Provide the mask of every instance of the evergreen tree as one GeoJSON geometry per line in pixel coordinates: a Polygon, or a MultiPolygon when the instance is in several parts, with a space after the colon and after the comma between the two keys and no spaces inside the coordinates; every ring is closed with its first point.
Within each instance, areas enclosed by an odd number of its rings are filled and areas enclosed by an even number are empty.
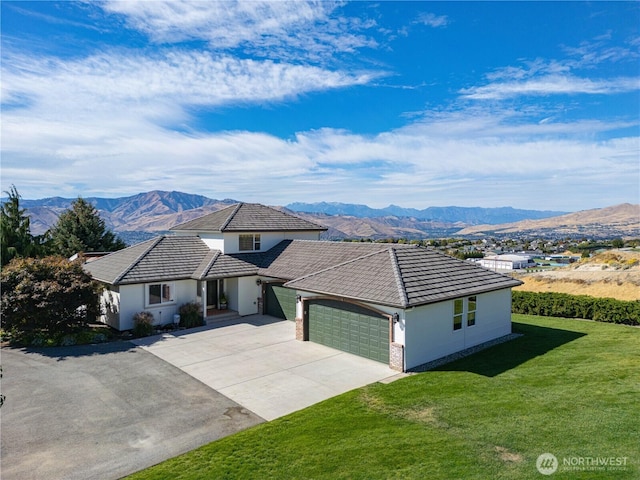
{"type": "Polygon", "coordinates": [[[68,257],[81,252],[109,252],[119,250],[126,246],[124,242],[112,232],[106,228],[105,223],[100,217],[95,207],[83,199],[79,198],[72,203],[71,207],[60,215],[57,222],[50,231],[52,249],[57,254],[68,257]]]}
{"type": "Polygon", "coordinates": [[[30,231],[30,220],[26,213],[25,209],[20,209],[20,196],[15,186],[12,185],[10,191],[5,192],[8,196],[8,200],[2,204],[0,211],[0,247],[1,265],[4,266],[12,259],[18,257],[27,257],[35,254],[35,246],[33,238],[30,231]]]}

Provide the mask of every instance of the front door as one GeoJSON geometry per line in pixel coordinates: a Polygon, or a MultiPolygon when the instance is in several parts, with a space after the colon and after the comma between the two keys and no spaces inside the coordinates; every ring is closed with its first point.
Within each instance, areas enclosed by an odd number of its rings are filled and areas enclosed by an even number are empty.
{"type": "Polygon", "coordinates": [[[211,281],[207,281],[206,295],[207,299],[206,304],[208,308],[218,308],[218,280],[213,280],[211,281]]]}

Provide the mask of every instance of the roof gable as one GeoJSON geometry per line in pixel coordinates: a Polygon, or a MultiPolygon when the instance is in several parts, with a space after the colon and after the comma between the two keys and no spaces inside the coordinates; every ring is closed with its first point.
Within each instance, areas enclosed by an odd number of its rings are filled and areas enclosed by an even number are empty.
{"type": "Polygon", "coordinates": [[[240,203],[173,227],[172,230],[177,231],[212,232],[256,232],[279,231],[325,231],[327,228],[282,211],[259,204],[240,203]]]}

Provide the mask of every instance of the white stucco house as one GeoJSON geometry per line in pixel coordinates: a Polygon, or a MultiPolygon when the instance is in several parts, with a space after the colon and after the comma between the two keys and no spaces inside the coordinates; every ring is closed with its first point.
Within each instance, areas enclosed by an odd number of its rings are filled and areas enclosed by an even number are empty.
{"type": "Polygon", "coordinates": [[[101,298],[103,313],[100,320],[119,330],[132,329],[134,314],[143,311],[152,312],[156,324],[170,323],[181,304],[196,301],[202,306],[203,316],[216,318],[223,295],[227,301],[229,310],[241,316],[262,313],[294,321],[298,340],[316,342],[389,364],[394,369],[405,371],[439,358],[511,334],[511,288],[520,284],[518,280],[422,247],[411,245],[319,241],[320,235],[325,228],[292,215],[258,204],[241,203],[174,227],[174,235],[163,236],[129,247],[86,264],[85,269],[106,287],[101,298]]]}

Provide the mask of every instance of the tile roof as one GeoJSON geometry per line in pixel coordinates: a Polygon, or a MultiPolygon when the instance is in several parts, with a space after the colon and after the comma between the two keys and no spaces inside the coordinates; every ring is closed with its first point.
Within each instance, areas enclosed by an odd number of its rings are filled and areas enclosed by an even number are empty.
{"type": "Polygon", "coordinates": [[[199,237],[193,236],[161,236],[156,238],[110,254],[87,264],[83,267],[96,279],[114,285],[122,284],[143,283],[152,281],[173,280],[191,278],[204,259],[211,251],[199,237]]]}
{"type": "Polygon", "coordinates": [[[220,232],[247,232],[270,231],[325,231],[327,228],[290,214],[260,204],[240,203],[178,225],[171,229],[175,231],[220,232]]]}
{"type": "Polygon", "coordinates": [[[185,279],[197,280],[234,277],[258,274],[286,280],[287,287],[318,293],[344,297],[402,308],[426,304],[516,286],[522,283],[508,276],[491,271],[472,263],[459,260],[429,249],[411,245],[293,240],[283,241],[267,252],[226,255],[217,250],[210,250],[198,236],[162,236],[110,254],[86,264],[85,268],[95,279],[114,285],[185,279]]]}
{"type": "Polygon", "coordinates": [[[393,244],[384,250],[372,253],[287,282],[284,286],[317,293],[348,297],[354,299],[403,308],[437,302],[449,299],[517,286],[522,283],[508,276],[496,273],[471,263],[459,260],[423,247],[402,247],[393,244]]]}

